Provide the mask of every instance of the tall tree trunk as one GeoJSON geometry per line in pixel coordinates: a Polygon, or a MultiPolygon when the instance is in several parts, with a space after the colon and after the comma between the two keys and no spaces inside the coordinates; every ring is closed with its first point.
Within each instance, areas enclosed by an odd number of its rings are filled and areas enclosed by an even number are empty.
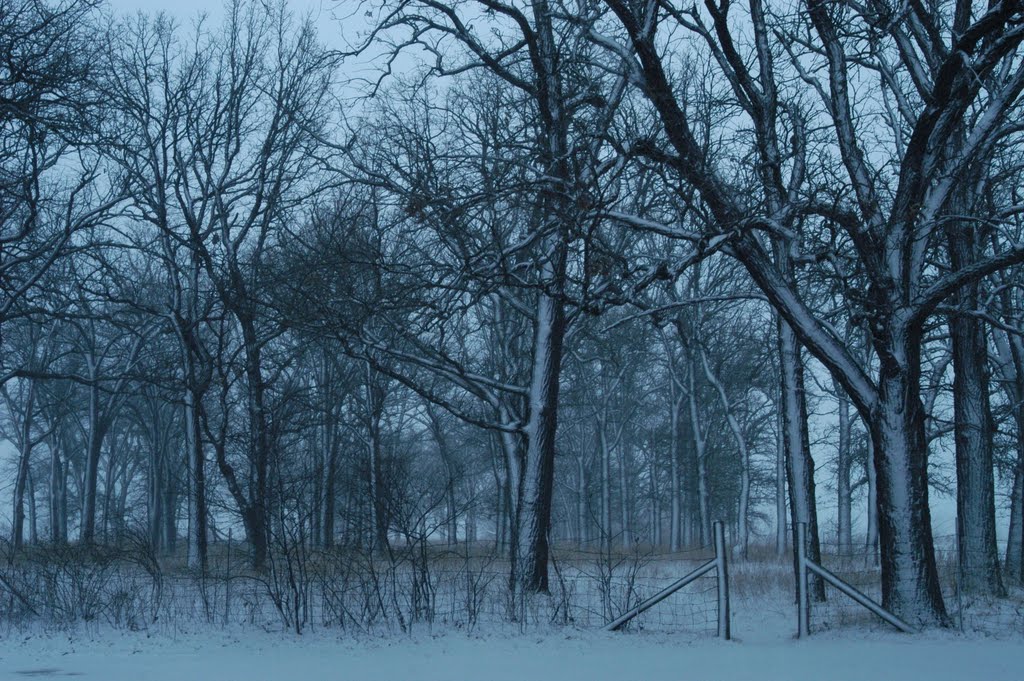
{"type": "Polygon", "coordinates": [[[89,422],[86,456],[86,465],[82,505],[81,538],[84,543],[88,544],[93,542],[95,537],[97,509],[97,494],[99,467],[103,442],[109,426],[109,420],[101,413],[99,389],[96,385],[89,387],[88,421],[89,422]]]}
{"type": "Polygon", "coordinates": [[[670,392],[671,413],[670,418],[670,455],[671,497],[671,513],[669,525],[670,538],[669,543],[671,552],[679,551],[682,538],[682,515],[683,511],[682,496],[681,456],[682,452],[680,427],[680,413],[683,406],[682,397],[675,398],[676,389],[674,383],[670,392]]]}
{"type": "MultiPolygon", "coordinates": [[[[330,423],[330,437],[326,447],[327,458],[323,482],[322,519],[321,523],[322,543],[323,548],[330,548],[334,545],[337,486],[337,479],[338,457],[340,449],[339,438],[336,429],[336,424],[330,423]]],[[[333,420],[333,410],[331,416],[333,420]]]]}
{"type": "MultiPolygon", "coordinates": [[[[696,376],[696,358],[690,354],[689,361],[687,397],[689,408],[690,431],[693,437],[695,465],[697,499],[699,526],[699,541],[701,545],[708,545],[711,541],[710,494],[707,473],[707,460],[706,432],[701,425],[698,404],[696,376]]],[[[693,350],[689,347],[688,352],[693,350]]]]}
{"type": "MultiPolygon", "coordinates": [[[[679,442],[683,448],[682,455],[683,495],[682,499],[681,542],[684,547],[693,546],[699,543],[700,526],[699,507],[699,472],[698,453],[694,427],[691,418],[680,418],[681,437],[679,442]]],[[[689,402],[689,396],[687,392],[683,397],[689,402]]]]}
{"type": "Polygon", "coordinates": [[[541,159],[545,181],[539,194],[539,213],[545,221],[554,220],[554,228],[542,242],[539,271],[525,431],[526,443],[516,537],[513,543],[518,554],[513,567],[519,571],[518,581],[525,593],[548,592],[549,539],[554,473],[555,444],[563,344],[566,322],[562,296],[565,287],[567,242],[574,213],[567,198],[574,182],[569,163],[568,116],[565,110],[553,13],[547,0],[535,0],[531,5],[536,37],[535,82],[541,134],[541,159]]]}
{"type": "Polygon", "coordinates": [[[117,534],[118,538],[125,537],[128,529],[127,522],[127,501],[132,475],[129,474],[130,468],[128,460],[126,456],[121,469],[120,484],[114,515],[117,525],[117,534]]]}
{"type": "Polygon", "coordinates": [[[777,556],[781,557],[785,555],[787,547],[787,508],[786,483],[787,473],[783,418],[783,403],[781,396],[777,405],[776,426],[777,430],[776,437],[776,475],[775,494],[776,538],[775,543],[777,556]]]}
{"type": "Polygon", "coordinates": [[[1014,475],[1010,499],[1010,514],[1005,562],[1005,568],[1008,578],[1019,583],[1024,583],[1024,561],[1022,561],[1022,547],[1024,547],[1024,527],[1022,527],[1022,517],[1024,517],[1024,440],[1019,433],[1024,424],[1018,417],[1017,422],[1017,460],[1014,470],[1014,475]]]}
{"type": "Polygon", "coordinates": [[[66,532],[62,532],[62,528],[66,528],[66,522],[62,524],[62,500],[63,486],[65,479],[61,457],[60,438],[56,428],[49,438],[50,460],[49,501],[49,519],[50,541],[56,544],[65,544],[67,539],[66,532]]]}
{"type": "Polygon", "coordinates": [[[630,487],[627,483],[628,473],[629,448],[623,443],[619,448],[620,454],[618,471],[619,475],[621,538],[622,546],[628,548],[633,544],[632,528],[631,527],[629,503],[629,493],[630,487]]]}
{"type": "Polygon", "coordinates": [[[520,514],[520,508],[523,490],[524,465],[526,444],[523,436],[519,434],[503,431],[500,438],[504,464],[505,479],[503,500],[505,509],[503,517],[505,523],[503,541],[509,550],[510,564],[510,590],[514,593],[518,593],[520,576],[520,555],[518,549],[520,514]]]}
{"type": "Polygon", "coordinates": [[[651,546],[656,548],[662,546],[661,507],[657,476],[656,458],[651,455],[648,474],[649,478],[650,528],[650,540],[651,546]]]}
{"type": "MultiPolygon", "coordinates": [[[[1011,409],[1015,430],[1016,460],[1014,464],[1010,503],[1009,529],[1005,559],[1005,571],[1008,578],[1019,583],[1024,583],[1024,516],[1024,339],[1010,332],[996,331],[992,333],[996,352],[994,356],[1000,372],[1001,384],[1011,409]]],[[[1004,319],[1011,323],[1015,311],[1009,289],[1004,282],[1000,296],[1001,312],[1004,319]]]]}
{"type": "Polygon", "coordinates": [[[838,402],[838,411],[839,423],[837,461],[837,544],[839,555],[847,556],[852,553],[852,505],[851,482],[852,453],[851,440],[851,423],[849,401],[840,385],[834,381],[834,389],[838,402]]]}
{"type": "Polygon", "coordinates": [[[383,453],[381,427],[383,415],[385,396],[384,388],[380,385],[380,378],[367,361],[365,368],[365,394],[367,414],[367,437],[369,461],[368,471],[369,477],[369,500],[374,547],[383,551],[389,547],[388,531],[389,523],[385,504],[383,487],[383,453]]]}
{"type": "Polygon", "coordinates": [[[105,544],[110,542],[110,528],[112,517],[111,511],[118,465],[117,457],[119,453],[117,432],[111,439],[107,449],[107,463],[105,475],[103,495],[101,535],[105,544]]]}
{"type": "Polygon", "coordinates": [[[168,473],[163,477],[164,488],[159,497],[163,507],[161,511],[162,526],[161,530],[162,534],[161,543],[167,553],[174,553],[177,543],[177,516],[178,512],[177,493],[174,482],[168,473]]]}
{"type": "MultiPolygon", "coordinates": [[[[948,319],[952,343],[954,378],[953,382],[954,426],[957,479],[958,559],[960,587],[969,592],[999,596],[1006,594],[1002,583],[996,539],[995,506],[995,492],[992,438],[994,427],[989,401],[989,383],[987,373],[987,342],[984,323],[967,315],[953,315],[948,319]]],[[[967,310],[978,309],[977,287],[972,285],[959,293],[960,304],[967,310]]],[[[964,264],[954,262],[954,267],[958,269],[964,264]]],[[[956,249],[951,246],[951,256],[956,249]]]]}
{"type": "MultiPolygon", "coordinates": [[[[518,529],[515,543],[518,551],[517,567],[520,571],[520,584],[526,592],[548,592],[548,578],[549,534],[554,472],[555,442],[562,350],[565,327],[563,302],[543,291],[539,296],[533,348],[533,361],[528,402],[528,417],[526,427],[526,450],[521,489],[518,529]]],[[[564,275],[565,260],[564,247],[558,246],[553,262],[549,264],[553,271],[547,276],[549,280],[560,280],[564,275]]]]}
{"type": "Polygon", "coordinates": [[[255,328],[255,320],[245,315],[235,315],[241,325],[244,346],[245,368],[250,437],[250,445],[253,449],[253,485],[250,490],[249,508],[245,511],[251,519],[246,528],[252,550],[252,566],[257,569],[262,569],[266,562],[269,537],[268,519],[270,512],[268,506],[270,450],[271,450],[269,417],[266,406],[265,385],[262,372],[262,355],[255,328]]]}
{"type": "Polygon", "coordinates": [[[162,447],[151,444],[151,448],[148,482],[147,497],[149,538],[153,549],[159,551],[165,548],[162,542],[162,516],[163,508],[162,495],[164,488],[165,465],[162,456],[162,447]]]}
{"type": "Polygon", "coordinates": [[[28,509],[29,531],[29,543],[33,545],[38,544],[37,506],[35,479],[30,470],[28,476],[28,509]]]}
{"type": "MultiPolygon", "coordinates": [[[[190,387],[185,390],[185,439],[187,456],[186,467],[190,479],[189,510],[188,565],[190,569],[205,573],[207,569],[207,505],[206,500],[205,459],[199,413],[201,396],[196,394],[195,390],[190,387]]],[[[194,373],[194,367],[188,367],[187,371],[194,373]]],[[[194,379],[188,381],[194,384],[194,379]]]]}
{"type": "Polygon", "coordinates": [[[874,346],[880,362],[878,382],[878,405],[870,424],[877,484],[879,536],[881,554],[883,606],[914,625],[946,625],[948,621],[939,583],[935,559],[928,498],[927,447],[924,410],[920,393],[921,367],[920,362],[921,336],[918,330],[896,322],[885,325],[879,324],[874,330],[874,346]]]}
{"type": "MultiPolygon", "coordinates": [[[[1002,583],[996,539],[994,470],[993,465],[993,433],[995,429],[990,406],[988,367],[988,344],[984,322],[968,314],[952,314],[948,321],[952,344],[955,452],[957,476],[958,557],[961,586],[965,591],[998,596],[1006,595],[1002,583]]],[[[950,264],[957,271],[975,263],[978,246],[975,231],[969,222],[957,222],[947,230],[950,264]]],[[[953,302],[964,312],[976,310],[982,305],[979,294],[981,285],[976,282],[962,288],[955,294],[953,302]]]]}
{"type": "MultiPolygon", "coordinates": [[[[779,352],[782,402],[783,440],[786,459],[791,521],[794,533],[798,523],[807,523],[807,557],[816,562],[821,563],[820,543],[817,520],[814,475],[814,462],[811,456],[808,428],[803,362],[799,344],[790,326],[780,318],[777,325],[779,352]]],[[[812,597],[820,602],[825,599],[824,583],[819,579],[812,579],[812,597]]],[[[794,567],[797,559],[796,544],[794,539],[794,567]]]]}
{"type": "Polygon", "coordinates": [[[506,433],[501,434],[493,433],[486,438],[490,452],[490,468],[495,478],[495,551],[500,553],[508,548],[507,539],[510,511],[510,500],[512,496],[509,486],[509,476],[513,457],[508,456],[508,441],[511,437],[506,433]]]}
{"type": "Polygon", "coordinates": [[[606,555],[610,553],[612,532],[611,495],[611,467],[610,463],[611,455],[603,422],[599,422],[597,429],[601,461],[601,551],[606,555]]]}
{"type": "Polygon", "coordinates": [[[12,521],[13,525],[12,548],[16,550],[20,549],[24,542],[25,504],[25,491],[30,472],[31,455],[33,447],[32,434],[33,416],[35,396],[35,380],[29,380],[24,412],[18,437],[20,448],[17,472],[13,497],[13,508],[12,521]]]}
{"type": "Polygon", "coordinates": [[[879,564],[878,504],[878,492],[874,450],[874,441],[869,432],[867,443],[866,475],[868,483],[867,516],[866,547],[870,562],[875,565],[879,564]]]}
{"type": "Polygon", "coordinates": [[[577,539],[578,546],[582,547],[586,545],[587,539],[587,526],[588,522],[587,513],[587,484],[585,465],[582,451],[576,460],[577,466],[577,506],[576,510],[577,518],[577,526],[578,530],[577,539]]]}

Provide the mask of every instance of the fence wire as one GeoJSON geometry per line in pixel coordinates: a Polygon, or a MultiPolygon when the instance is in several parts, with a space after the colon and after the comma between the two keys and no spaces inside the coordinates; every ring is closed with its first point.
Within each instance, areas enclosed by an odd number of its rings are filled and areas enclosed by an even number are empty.
{"type": "MultiPolygon", "coordinates": [[[[425,546],[399,547],[384,555],[349,549],[322,551],[292,547],[289,552],[272,552],[263,571],[250,570],[244,552],[213,546],[205,573],[162,567],[159,560],[138,547],[116,548],[66,546],[39,548],[0,558],[0,618],[7,622],[36,621],[61,624],[98,621],[133,629],[179,629],[201,624],[285,629],[300,632],[310,628],[330,628],[365,633],[439,627],[461,629],[524,629],[555,625],[592,629],[600,627],[661,590],[706,561],[711,554],[707,547],[671,554],[557,550],[549,568],[549,596],[531,597],[510,590],[508,561],[495,552],[467,546],[450,551],[425,546]]],[[[715,635],[717,626],[717,581],[713,571],[633,620],[627,628],[636,631],[684,632],[695,635],[715,635]]]]}
{"type": "MultiPolygon", "coordinates": [[[[972,589],[971,584],[985,583],[989,577],[988,569],[968,568],[960,564],[956,535],[936,535],[934,539],[939,580],[948,615],[953,626],[963,632],[979,632],[994,635],[1024,633],[1024,590],[1008,575],[1001,576],[1005,596],[986,595],[972,589]]],[[[878,603],[882,603],[881,574],[877,552],[862,545],[844,546],[831,542],[821,541],[821,564],[828,570],[878,603]]],[[[810,615],[813,630],[849,628],[872,628],[889,629],[888,625],[828,584],[824,584],[825,601],[815,601],[815,589],[810,590],[810,615]]],[[[977,564],[987,556],[966,556],[966,563],[977,564]]],[[[997,547],[997,564],[1004,551],[997,547]]],[[[813,586],[818,578],[812,575],[808,578],[813,586]]]]}

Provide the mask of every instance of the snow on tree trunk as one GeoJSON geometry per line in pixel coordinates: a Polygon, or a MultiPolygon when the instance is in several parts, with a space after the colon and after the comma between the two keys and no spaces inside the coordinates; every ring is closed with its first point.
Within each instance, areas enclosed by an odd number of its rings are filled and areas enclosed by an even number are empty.
{"type": "Polygon", "coordinates": [[[837,464],[837,542],[840,555],[849,555],[852,551],[852,506],[851,483],[850,479],[852,462],[851,439],[851,422],[849,406],[849,401],[840,385],[834,381],[834,387],[838,400],[838,412],[839,422],[837,464]]]}
{"type": "Polygon", "coordinates": [[[786,554],[787,542],[787,531],[786,479],[787,473],[785,449],[783,419],[780,398],[780,403],[777,410],[776,459],[775,509],[776,523],[776,555],[781,557],[786,554]]]}
{"type": "Polygon", "coordinates": [[[547,592],[550,518],[553,487],[557,408],[563,339],[565,327],[564,312],[561,301],[542,292],[538,301],[533,353],[526,434],[526,450],[521,489],[516,545],[519,584],[526,593],[547,592]]]}
{"type": "Polygon", "coordinates": [[[516,556],[513,562],[513,586],[516,581],[524,593],[547,592],[549,547],[558,407],[563,342],[566,323],[562,295],[565,286],[567,241],[572,213],[566,197],[573,180],[568,163],[568,129],[558,59],[559,54],[551,9],[545,0],[538,0],[531,5],[536,43],[535,84],[540,123],[541,160],[546,178],[539,195],[540,214],[553,222],[550,234],[543,239],[538,257],[538,284],[525,431],[526,441],[513,550],[516,556]]]}
{"type": "MultiPolygon", "coordinates": [[[[795,533],[797,523],[807,523],[807,557],[820,564],[821,560],[814,482],[814,463],[810,451],[804,379],[804,370],[799,345],[791,327],[779,318],[777,326],[782,404],[782,427],[790,505],[791,525],[795,533]]],[[[824,583],[819,579],[812,579],[812,597],[819,602],[825,599],[824,583]]],[[[794,539],[794,562],[797,558],[796,543],[794,539]]]]}
{"type": "Polygon", "coordinates": [[[878,400],[871,421],[871,435],[874,445],[874,466],[876,471],[882,596],[882,605],[912,624],[924,626],[946,626],[948,620],[941,592],[935,559],[928,495],[927,452],[924,409],[920,394],[920,333],[909,329],[897,321],[874,327],[874,347],[879,357],[878,400]]]}

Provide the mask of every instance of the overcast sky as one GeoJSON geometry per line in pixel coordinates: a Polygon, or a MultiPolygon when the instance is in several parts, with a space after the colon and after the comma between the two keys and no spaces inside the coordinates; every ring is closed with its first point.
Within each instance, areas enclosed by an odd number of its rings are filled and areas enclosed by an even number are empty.
{"type": "MultiPolygon", "coordinates": [[[[140,10],[148,12],[165,11],[184,18],[204,11],[212,15],[221,13],[224,4],[219,0],[106,0],[107,6],[118,12],[132,12],[140,10]]],[[[312,11],[316,13],[328,14],[346,5],[353,8],[356,3],[352,0],[288,0],[288,5],[298,12],[312,11]]]]}
{"type": "MultiPolygon", "coordinates": [[[[118,14],[133,13],[139,11],[150,13],[165,12],[179,19],[180,23],[187,25],[190,20],[201,13],[206,13],[210,18],[215,20],[223,15],[224,2],[220,0],[105,0],[106,7],[118,14]]],[[[358,0],[287,0],[288,5],[298,18],[310,14],[314,17],[321,41],[332,47],[340,47],[339,38],[343,18],[352,14],[357,10],[358,0]]]]}

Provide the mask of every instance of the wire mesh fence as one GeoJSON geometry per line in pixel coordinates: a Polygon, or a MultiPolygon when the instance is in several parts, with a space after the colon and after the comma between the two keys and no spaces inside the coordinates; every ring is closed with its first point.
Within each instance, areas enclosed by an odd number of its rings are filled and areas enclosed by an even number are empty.
{"type": "MultiPolygon", "coordinates": [[[[994,556],[960,551],[957,534],[934,535],[938,574],[944,601],[952,625],[963,632],[979,632],[994,635],[1024,633],[1024,590],[1007,576],[1000,580],[1002,590],[977,587],[982,584],[991,585],[992,564],[999,570],[999,558],[1004,552],[997,546],[994,556]]],[[[877,550],[864,546],[821,541],[821,565],[842,580],[878,603],[882,603],[881,582],[881,569],[877,550]]],[[[823,584],[825,600],[815,599],[815,582],[819,579],[811,574],[810,615],[814,630],[853,628],[889,628],[888,624],[828,584],[823,584]]]]}
{"type": "MultiPolygon", "coordinates": [[[[60,624],[97,621],[133,629],[178,629],[201,624],[285,629],[300,632],[313,628],[329,628],[364,633],[438,627],[460,629],[527,629],[553,625],[596,629],[666,587],[704,561],[711,552],[705,547],[667,555],[638,550],[596,551],[569,549],[556,550],[549,571],[549,594],[532,597],[509,588],[509,562],[495,549],[464,545],[453,550],[415,544],[372,553],[350,547],[327,551],[293,546],[287,551],[272,552],[264,570],[250,570],[246,555],[235,547],[213,546],[205,572],[164,565],[143,546],[101,547],[44,547],[0,558],[0,618],[9,623],[38,621],[60,624]]],[[[717,580],[712,572],[629,623],[629,630],[715,635],[717,623],[717,580]]]]}
{"type": "MultiPolygon", "coordinates": [[[[535,598],[510,589],[507,552],[485,543],[444,546],[415,542],[376,553],[350,546],[327,550],[296,546],[271,552],[264,570],[252,571],[245,548],[214,543],[206,571],[188,571],[177,561],[153,555],[144,544],[128,542],[118,547],[53,546],[24,549],[13,555],[0,544],[0,623],[39,622],[59,624],[95,621],[132,629],[173,629],[204,625],[304,631],[316,627],[363,633],[439,628],[520,631],[552,626],[598,629],[665,589],[716,556],[711,545],[668,554],[648,548],[602,550],[575,546],[555,546],[549,569],[549,593],[535,598]]],[[[953,625],[961,630],[999,634],[1024,632],[1024,590],[1005,579],[1006,597],[974,592],[965,586],[979,581],[964,571],[972,556],[960,561],[955,535],[934,537],[943,596],[953,625]]],[[[681,633],[696,637],[717,635],[719,582],[714,569],[629,621],[624,628],[629,631],[681,633]]],[[[861,546],[843,546],[823,540],[821,565],[874,601],[881,602],[881,575],[876,553],[861,546]]],[[[742,608],[757,607],[766,590],[792,599],[793,564],[784,559],[745,560],[732,566],[742,608]]],[[[829,585],[824,585],[825,601],[810,600],[812,629],[888,629],[888,625],[829,585]]]]}

